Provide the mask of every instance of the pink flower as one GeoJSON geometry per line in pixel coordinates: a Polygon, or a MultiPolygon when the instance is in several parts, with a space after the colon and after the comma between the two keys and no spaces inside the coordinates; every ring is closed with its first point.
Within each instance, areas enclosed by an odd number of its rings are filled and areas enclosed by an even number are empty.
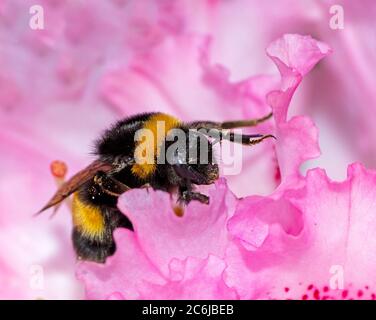
{"type": "Polygon", "coordinates": [[[117,241],[120,250],[103,265],[82,262],[78,271],[79,278],[85,282],[88,298],[125,298],[226,299],[231,298],[312,299],[373,298],[376,293],[372,273],[376,260],[365,261],[374,247],[368,247],[363,255],[356,256],[359,243],[368,243],[372,246],[376,242],[368,238],[374,235],[369,229],[376,219],[364,209],[374,206],[373,193],[365,194],[361,190],[376,190],[374,174],[356,166],[350,168],[348,180],[342,183],[331,183],[323,171],[316,169],[304,177],[299,174],[299,167],[306,159],[318,156],[317,133],[312,123],[304,117],[296,117],[286,122],[287,109],[293,94],[304,75],[313,67],[315,63],[331,51],[327,46],[308,37],[287,35],[270,45],[267,51],[279,68],[282,76],[281,90],[272,92],[267,96],[275,114],[277,134],[277,153],[282,175],[282,183],[272,195],[266,197],[252,196],[237,201],[222,182],[217,184],[214,192],[209,192],[213,204],[209,208],[200,204],[191,204],[183,218],[174,216],[169,198],[165,193],[142,190],[129,191],[120,198],[119,207],[134,223],[135,231],[133,236],[127,231],[119,231],[117,241]],[[366,263],[365,277],[357,273],[359,266],[366,263]],[[127,240],[132,244],[127,250],[127,240]]]}
{"type": "Polygon", "coordinates": [[[279,68],[282,76],[282,90],[269,94],[269,100],[275,112],[277,127],[277,148],[278,160],[288,159],[281,162],[282,184],[269,197],[249,196],[240,201],[234,215],[228,222],[228,229],[234,240],[227,250],[225,259],[228,264],[225,274],[226,283],[237,291],[240,298],[285,299],[376,299],[376,292],[373,273],[375,260],[369,256],[375,243],[372,230],[376,220],[372,213],[374,203],[375,181],[375,173],[364,169],[360,164],[349,167],[347,180],[341,183],[331,182],[322,169],[310,170],[306,177],[300,177],[298,170],[303,161],[318,155],[316,130],[307,119],[298,116],[286,122],[287,105],[301,78],[323,54],[330,52],[325,45],[307,40],[297,44],[292,37],[286,37],[269,46],[268,52],[279,68]],[[357,253],[360,247],[365,248],[362,255],[357,253]]]}
{"type": "Polygon", "coordinates": [[[303,6],[293,0],[275,1],[265,6],[259,2],[238,0],[229,2],[205,1],[195,4],[190,1],[97,1],[93,4],[59,1],[39,1],[45,12],[45,29],[36,31],[28,28],[30,2],[11,0],[0,3],[0,34],[2,41],[0,52],[0,209],[0,239],[8,245],[0,247],[0,298],[82,298],[85,285],[87,298],[122,299],[159,299],[338,298],[373,298],[373,221],[372,214],[374,173],[358,165],[350,166],[347,180],[340,183],[331,182],[321,169],[316,169],[303,176],[301,170],[308,167],[305,161],[319,156],[318,131],[309,117],[286,117],[291,99],[301,80],[330,50],[326,45],[309,37],[285,35],[268,47],[267,53],[278,67],[282,77],[277,76],[263,49],[283,33],[299,32],[314,35],[334,48],[334,54],[317,68],[307,79],[292,103],[294,109],[314,116],[318,121],[324,153],[318,162],[336,176],[350,160],[359,159],[369,164],[373,163],[372,147],[374,132],[372,114],[374,79],[370,74],[374,44],[366,31],[373,26],[373,1],[365,9],[348,1],[338,1],[345,8],[345,29],[335,31],[328,28],[329,6],[311,2],[303,6]],[[276,133],[277,141],[243,149],[243,167],[240,175],[228,176],[206,190],[212,198],[210,207],[192,203],[181,218],[173,214],[168,194],[148,190],[132,190],[121,197],[119,207],[134,223],[136,231],[118,230],[114,233],[119,249],[105,264],[79,263],[77,272],[80,282],[74,278],[75,259],[70,238],[71,220],[69,209],[63,205],[55,219],[31,217],[57,188],[48,170],[50,162],[58,158],[67,162],[70,176],[93,159],[88,155],[92,142],[110,123],[123,116],[153,110],[170,113],[184,120],[224,120],[260,117],[270,112],[270,106],[274,111],[275,119],[256,128],[259,133],[276,133]],[[341,285],[342,280],[345,290],[331,289],[331,284],[341,285]]]}
{"type": "Polygon", "coordinates": [[[309,171],[302,188],[279,190],[269,197],[247,197],[239,204],[235,214],[228,224],[230,233],[235,237],[235,244],[228,249],[226,258],[228,265],[225,274],[227,284],[238,292],[241,298],[280,299],[376,299],[376,287],[374,272],[376,262],[372,253],[375,249],[374,231],[376,219],[373,213],[375,204],[374,197],[376,177],[375,172],[365,170],[361,165],[356,164],[349,167],[347,180],[341,183],[330,181],[323,170],[317,169],[309,171]]]}
{"type": "Polygon", "coordinates": [[[262,2],[255,0],[223,1],[203,1],[193,10],[186,10],[189,20],[189,27],[196,32],[211,34],[213,39],[213,61],[227,67],[230,71],[233,80],[246,78],[249,74],[257,74],[271,71],[269,62],[258,49],[260,45],[266,48],[270,42],[286,33],[297,33],[314,35],[318,39],[329,44],[334,51],[333,56],[322,62],[306,80],[292,103],[293,114],[307,114],[312,118],[321,130],[323,156],[311,163],[310,168],[319,165],[327,168],[330,176],[342,179],[345,175],[346,164],[353,161],[359,161],[375,167],[375,150],[372,143],[375,139],[374,112],[376,97],[375,90],[376,82],[372,72],[376,67],[375,38],[370,35],[375,27],[374,19],[376,4],[373,0],[366,0],[361,4],[355,1],[347,0],[314,1],[274,0],[262,2]],[[338,17],[339,10],[344,14],[338,17]]]}

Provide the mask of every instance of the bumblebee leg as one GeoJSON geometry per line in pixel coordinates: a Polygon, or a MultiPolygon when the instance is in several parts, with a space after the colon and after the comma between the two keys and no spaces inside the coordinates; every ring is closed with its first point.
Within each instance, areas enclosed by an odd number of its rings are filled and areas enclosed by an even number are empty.
{"type": "MultiPolygon", "coordinates": [[[[118,197],[123,193],[131,189],[126,185],[114,178],[103,172],[98,172],[93,180],[94,184],[98,186],[100,190],[111,198],[115,199],[115,204],[118,197]]],[[[111,209],[113,210],[108,209],[107,211],[110,215],[109,219],[113,225],[113,228],[121,227],[126,228],[133,231],[133,226],[130,220],[117,209],[111,209]]]]}
{"type": "Polygon", "coordinates": [[[257,144],[268,138],[272,138],[276,139],[275,135],[269,134],[264,135],[260,134],[241,134],[232,132],[228,132],[221,130],[212,129],[206,135],[210,137],[214,138],[215,141],[212,143],[214,144],[223,140],[227,140],[231,142],[238,143],[249,146],[257,144]]]}
{"type": "Polygon", "coordinates": [[[188,203],[193,200],[198,201],[201,203],[205,204],[209,204],[209,197],[203,194],[196,192],[188,191],[184,191],[181,196],[181,197],[184,202],[188,203]]]}
{"type": "Polygon", "coordinates": [[[259,124],[268,120],[272,117],[273,113],[272,112],[267,115],[263,117],[254,119],[244,120],[239,120],[222,122],[200,121],[188,123],[188,127],[191,129],[232,129],[244,127],[251,127],[256,126],[259,124]]]}
{"type": "Polygon", "coordinates": [[[257,144],[268,138],[272,138],[276,139],[275,135],[269,134],[265,135],[259,134],[250,134],[252,135],[246,134],[239,134],[231,132],[227,134],[221,134],[221,140],[227,140],[231,142],[240,143],[244,145],[248,145],[249,146],[257,144]]]}
{"type": "Polygon", "coordinates": [[[98,172],[94,177],[94,183],[100,187],[105,193],[111,196],[117,197],[119,196],[126,191],[130,190],[130,188],[126,185],[114,178],[103,172],[98,172]]]}
{"type": "Polygon", "coordinates": [[[271,111],[269,114],[263,117],[254,119],[244,120],[232,121],[222,122],[221,127],[223,129],[231,129],[243,127],[252,127],[264,122],[268,120],[272,117],[273,113],[271,111]]]}
{"type": "Polygon", "coordinates": [[[205,204],[209,204],[209,197],[205,195],[198,192],[194,192],[190,190],[185,190],[180,192],[180,196],[179,201],[180,201],[186,204],[193,200],[198,201],[201,203],[205,204]]]}

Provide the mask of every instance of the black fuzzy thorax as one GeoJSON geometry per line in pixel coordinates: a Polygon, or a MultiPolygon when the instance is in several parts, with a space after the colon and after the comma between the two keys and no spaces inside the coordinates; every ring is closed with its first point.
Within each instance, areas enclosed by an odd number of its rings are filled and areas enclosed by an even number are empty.
{"type": "Polygon", "coordinates": [[[138,130],[142,129],[144,124],[154,113],[144,113],[123,119],[114,124],[111,128],[105,131],[102,135],[95,143],[95,149],[94,154],[98,156],[102,160],[106,162],[112,163],[117,156],[132,157],[135,149],[135,134],[138,130]]]}

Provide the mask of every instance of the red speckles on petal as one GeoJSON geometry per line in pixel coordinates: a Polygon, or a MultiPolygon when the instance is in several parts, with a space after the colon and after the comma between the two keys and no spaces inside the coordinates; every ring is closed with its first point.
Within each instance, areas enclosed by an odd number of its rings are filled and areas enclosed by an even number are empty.
{"type": "MultiPolygon", "coordinates": [[[[274,179],[277,186],[278,185],[281,183],[281,171],[279,166],[277,157],[275,155],[273,158],[273,162],[275,163],[274,175],[274,179]]],[[[274,148],[273,147],[275,153],[275,146],[274,148]]]]}
{"type": "MultiPolygon", "coordinates": [[[[290,299],[294,300],[298,299],[305,300],[376,300],[376,293],[372,291],[368,285],[367,287],[369,291],[365,291],[364,289],[359,289],[352,284],[348,284],[345,290],[335,288],[334,290],[327,285],[320,285],[312,283],[306,286],[300,283],[297,285],[291,285],[282,287],[285,295],[284,299],[290,299]]],[[[366,288],[361,286],[360,288],[366,288]]]]}
{"type": "Polygon", "coordinates": [[[279,166],[278,165],[275,169],[275,171],[274,178],[276,183],[279,184],[281,181],[281,174],[279,166]]]}

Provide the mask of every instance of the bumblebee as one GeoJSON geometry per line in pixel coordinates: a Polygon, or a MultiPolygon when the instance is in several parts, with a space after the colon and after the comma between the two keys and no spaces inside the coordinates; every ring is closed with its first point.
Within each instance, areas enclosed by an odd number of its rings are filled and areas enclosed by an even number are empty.
{"type": "Polygon", "coordinates": [[[129,117],[117,122],[100,137],[95,143],[95,152],[96,160],[60,186],[54,196],[38,213],[60,204],[64,199],[73,194],[72,206],[73,226],[72,238],[75,251],[79,259],[88,260],[103,263],[107,257],[114,254],[116,247],[113,237],[113,230],[120,227],[134,230],[131,221],[117,209],[117,201],[119,196],[130,189],[150,187],[157,190],[161,190],[177,195],[179,204],[183,207],[191,201],[198,201],[204,204],[208,204],[210,200],[206,195],[195,191],[195,186],[212,184],[219,176],[219,170],[213,152],[213,136],[221,140],[228,140],[232,142],[239,142],[244,145],[254,145],[274,135],[248,134],[236,134],[229,129],[254,126],[269,119],[273,114],[257,119],[225,122],[199,121],[185,123],[174,117],[163,113],[144,113],[129,117]],[[185,134],[182,147],[181,138],[179,147],[170,149],[176,142],[176,137],[172,137],[174,130],[185,134]],[[153,139],[137,139],[139,132],[150,132],[153,139]],[[187,139],[192,136],[191,132],[201,139],[187,139]],[[207,161],[201,161],[203,155],[207,161]],[[185,150],[197,152],[180,152],[185,150]],[[159,129],[162,122],[163,130],[159,129]]]}

